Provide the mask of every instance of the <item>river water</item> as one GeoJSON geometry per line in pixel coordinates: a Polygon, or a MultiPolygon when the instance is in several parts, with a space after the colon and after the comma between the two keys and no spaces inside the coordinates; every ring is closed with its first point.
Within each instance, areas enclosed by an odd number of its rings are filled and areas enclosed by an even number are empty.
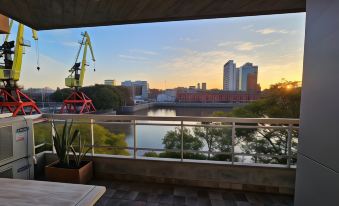
{"type": "MultiPolygon", "coordinates": [[[[129,115],[135,115],[158,116],[166,117],[185,116],[196,116],[200,117],[205,116],[212,116],[213,113],[218,111],[229,112],[232,108],[182,108],[156,107],[145,110],[141,110],[129,115]]],[[[175,129],[175,126],[162,126],[142,125],[138,125],[136,129],[137,133],[137,147],[159,149],[163,149],[162,139],[165,136],[167,132],[175,129]]],[[[133,147],[134,142],[134,138],[133,127],[129,125],[106,125],[105,128],[109,127],[109,130],[114,133],[124,133],[126,136],[126,141],[129,147],[133,147]]],[[[156,123],[170,123],[168,122],[153,122],[156,123]]],[[[180,122],[170,122],[176,124],[180,124],[180,122]]],[[[138,153],[142,154],[142,150],[138,153]]]]}
{"type": "Polygon", "coordinates": [[[156,108],[151,108],[147,110],[141,110],[134,113],[132,114],[138,115],[157,116],[166,116],[164,117],[173,116],[196,116],[201,117],[212,116],[214,112],[221,111],[225,112],[229,112],[232,108],[197,108],[199,107],[191,108],[187,108],[179,107],[175,108],[165,107],[154,107],[156,108]]]}

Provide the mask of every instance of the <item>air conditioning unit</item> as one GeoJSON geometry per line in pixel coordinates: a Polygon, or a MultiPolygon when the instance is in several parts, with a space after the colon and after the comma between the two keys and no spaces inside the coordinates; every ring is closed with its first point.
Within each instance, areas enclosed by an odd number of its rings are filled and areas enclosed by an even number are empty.
{"type": "Polygon", "coordinates": [[[23,158],[7,164],[2,166],[0,166],[0,178],[4,178],[23,179],[33,179],[33,168],[32,164],[29,159],[30,158],[23,158]]]}
{"type": "Polygon", "coordinates": [[[7,177],[25,179],[34,179],[33,150],[33,120],[23,117],[17,117],[1,118],[0,121],[0,177],[7,177]]]}

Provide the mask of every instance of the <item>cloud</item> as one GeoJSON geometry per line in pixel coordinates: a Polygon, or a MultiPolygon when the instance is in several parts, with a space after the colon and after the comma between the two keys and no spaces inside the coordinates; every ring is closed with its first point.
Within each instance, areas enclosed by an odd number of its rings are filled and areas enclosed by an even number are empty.
{"type": "Polygon", "coordinates": [[[125,55],[121,54],[117,56],[120,58],[130,60],[141,61],[145,61],[149,59],[146,58],[137,56],[127,55],[125,55]]]}
{"type": "Polygon", "coordinates": [[[238,43],[240,42],[233,42],[229,41],[227,42],[222,42],[217,45],[219,47],[224,47],[237,44],[238,43]]]}
{"type": "Polygon", "coordinates": [[[287,30],[283,29],[278,30],[280,29],[267,28],[263,28],[265,29],[255,30],[256,33],[259,33],[263,35],[267,35],[275,33],[283,34],[287,34],[292,32],[287,30]]]}
{"type": "Polygon", "coordinates": [[[158,53],[153,51],[144,50],[140,49],[133,49],[129,50],[130,52],[135,53],[147,55],[158,55],[158,53]]]}
{"type": "Polygon", "coordinates": [[[158,55],[158,53],[152,51],[139,49],[132,49],[128,50],[127,54],[119,54],[118,57],[122,59],[136,61],[147,61],[150,59],[147,57],[158,55]]]}
{"type": "Polygon", "coordinates": [[[194,42],[200,40],[197,38],[186,37],[182,37],[178,39],[181,41],[192,42],[194,42]]]}
{"type": "Polygon", "coordinates": [[[267,45],[263,44],[256,44],[252,42],[243,42],[238,44],[234,47],[239,51],[251,51],[257,48],[263,47],[267,45]]]}
{"type": "Polygon", "coordinates": [[[233,48],[239,51],[251,51],[257,48],[260,48],[268,46],[277,44],[281,40],[276,40],[266,43],[262,43],[248,42],[238,41],[230,42],[232,41],[226,42],[222,42],[217,45],[220,47],[235,47],[233,48]]]}
{"type": "Polygon", "coordinates": [[[172,51],[184,53],[188,53],[192,51],[193,50],[191,50],[187,48],[181,47],[165,46],[161,49],[168,51],[172,51]]]}
{"type": "Polygon", "coordinates": [[[252,25],[248,25],[241,28],[244,30],[245,30],[258,33],[263,35],[278,34],[292,34],[296,32],[297,31],[284,29],[271,28],[269,27],[261,29],[254,29],[256,28],[252,25]]]}
{"type": "MultiPolygon", "coordinates": [[[[255,60],[255,55],[250,55],[252,56],[232,52],[223,50],[210,50],[202,52],[194,50],[187,49],[178,56],[170,59],[164,63],[155,66],[159,74],[157,75],[162,77],[162,81],[167,80],[167,87],[185,86],[194,85],[198,82],[207,82],[209,88],[222,88],[222,76],[223,66],[228,60],[232,59],[240,63],[255,60]]],[[[160,79],[156,79],[153,81],[157,81],[160,79]]]]}

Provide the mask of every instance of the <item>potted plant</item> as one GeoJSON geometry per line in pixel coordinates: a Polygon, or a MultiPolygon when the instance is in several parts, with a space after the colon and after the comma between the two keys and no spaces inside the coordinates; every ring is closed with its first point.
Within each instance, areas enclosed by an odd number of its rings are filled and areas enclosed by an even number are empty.
{"type": "Polygon", "coordinates": [[[82,140],[79,128],[72,133],[72,129],[73,121],[67,120],[64,124],[63,128],[62,135],[59,134],[56,128],[54,120],[52,123],[53,137],[54,145],[55,149],[58,160],[46,166],[45,167],[45,173],[47,180],[52,181],[58,182],[75,183],[85,184],[92,178],[93,174],[93,165],[92,161],[85,161],[83,160],[85,156],[92,147],[85,147],[85,141],[82,140]],[[73,145],[77,139],[78,141],[76,146],[73,145]]]}

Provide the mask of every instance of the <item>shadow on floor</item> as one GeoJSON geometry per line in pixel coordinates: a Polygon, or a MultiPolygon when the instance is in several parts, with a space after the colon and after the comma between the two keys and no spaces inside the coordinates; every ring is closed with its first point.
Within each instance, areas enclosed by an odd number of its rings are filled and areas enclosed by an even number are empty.
{"type": "Polygon", "coordinates": [[[94,180],[89,184],[105,186],[107,190],[103,197],[99,200],[96,206],[163,206],[172,205],[179,206],[183,205],[192,206],[210,206],[208,205],[217,206],[293,206],[293,196],[288,196],[271,194],[235,191],[227,190],[193,187],[189,187],[173,185],[149,183],[126,182],[118,181],[94,180]]]}

